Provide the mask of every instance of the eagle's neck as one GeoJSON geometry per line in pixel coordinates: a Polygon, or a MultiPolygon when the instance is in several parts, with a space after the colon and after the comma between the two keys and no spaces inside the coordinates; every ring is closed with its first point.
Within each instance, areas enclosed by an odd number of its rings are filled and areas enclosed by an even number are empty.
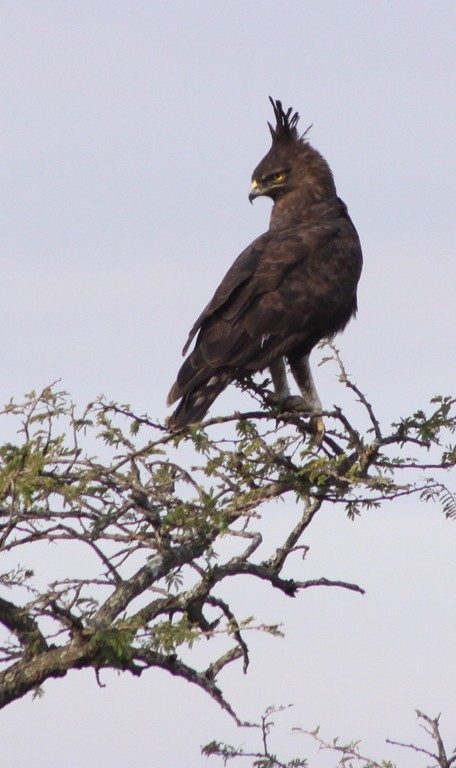
{"type": "Polygon", "coordinates": [[[313,217],[317,212],[326,210],[327,205],[337,201],[337,195],[335,187],[331,190],[319,190],[314,186],[310,187],[300,188],[291,191],[282,197],[276,200],[272,209],[270,221],[270,229],[279,229],[297,226],[302,223],[311,213],[313,217]]]}
{"type": "Polygon", "coordinates": [[[324,203],[330,203],[338,199],[333,176],[329,166],[321,154],[309,145],[305,145],[301,154],[296,162],[290,175],[290,185],[283,195],[277,197],[271,213],[270,228],[275,229],[294,226],[303,220],[311,208],[315,213],[315,207],[324,203]]]}

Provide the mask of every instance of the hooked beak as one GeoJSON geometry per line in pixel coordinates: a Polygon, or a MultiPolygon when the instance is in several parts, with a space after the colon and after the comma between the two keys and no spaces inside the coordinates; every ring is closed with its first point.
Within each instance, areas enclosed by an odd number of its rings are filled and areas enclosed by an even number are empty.
{"type": "Polygon", "coordinates": [[[253,201],[256,197],[263,195],[263,190],[262,188],[255,179],[253,179],[251,185],[251,190],[248,198],[251,204],[253,201]]]}

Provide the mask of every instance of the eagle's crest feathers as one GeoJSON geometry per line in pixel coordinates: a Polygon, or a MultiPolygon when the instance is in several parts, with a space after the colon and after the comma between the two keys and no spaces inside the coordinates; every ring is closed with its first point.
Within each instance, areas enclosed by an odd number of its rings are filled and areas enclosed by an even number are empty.
{"type": "Polygon", "coordinates": [[[274,100],[269,96],[269,100],[273,108],[276,121],[275,129],[268,121],[268,123],[273,142],[294,141],[299,140],[298,132],[296,127],[299,120],[299,112],[292,113],[294,112],[291,106],[286,112],[284,111],[280,100],[274,100]]]}

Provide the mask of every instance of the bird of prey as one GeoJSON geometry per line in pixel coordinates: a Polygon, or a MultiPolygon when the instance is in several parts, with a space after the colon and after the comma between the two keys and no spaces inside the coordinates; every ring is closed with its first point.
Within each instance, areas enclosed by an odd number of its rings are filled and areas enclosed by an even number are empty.
{"type": "Polygon", "coordinates": [[[290,108],[285,112],[281,103],[270,98],[276,121],[275,127],[268,123],[272,138],[272,146],[253,172],[249,200],[262,196],[269,196],[273,202],[269,229],[252,242],[233,263],[209,303],[193,325],[183,352],[185,356],[196,335],[196,343],[180,369],[168,397],[168,404],[180,401],[170,420],[170,427],[177,430],[201,421],[216,398],[229,383],[246,375],[269,368],[276,395],[280,401],[291,397],[287,381],[286,366],[287,362],[300,391],[303,405],[311,414],[322,410],[309,365],[309,356],[314,346],[325,337],[331,337],[343,330],[357,310],[357,286],[362,267],[362,252],[358,236],[344,203],[338,196],[330,166],[297,129],[299,115],[290,108]]]}

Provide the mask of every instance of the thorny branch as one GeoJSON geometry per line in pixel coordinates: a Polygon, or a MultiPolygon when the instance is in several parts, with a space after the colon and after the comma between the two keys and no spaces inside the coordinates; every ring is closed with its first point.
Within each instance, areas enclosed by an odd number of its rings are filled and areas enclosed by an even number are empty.
{"type": "Polygon", "coordinates": [[[0,446],[0,550],[6,562],[10,552],[23,561],[13,572],[5,566],[0,582],[11,594],[0,599],[0,707],[36,689],[51,677],[62,677],[71,669],[92,667],[98,675],[106,667],[138,674],[158,666],[202,688],[238,721],[216,680],[226,666],[240,659],[246,672],[250,655],[245,635],[253,626],[278,634],[277,627],[265,627],[259,618],[250,624],[217,591],[226,579],[256,578],[291,598],[315,586],[336,587],[362,593],[361,586],[333,578],[305,579],[306,560],[295,556],[309,553],[303,536],[324,505],[340,505],[350,517],[385,501],[415,494],[426,500],[440,501],[448,517],[456,517],[456,497],[444,484],[443,469],[456,465],[456,448],[442,441],[456,429],[455,399],[443,397],[433,399],[430,413],[419,411],[387,428],[381,426],[369,402],[348,375],[335,348],[331,347],[343,387],[348,387],[371,426],[364,434],[354,418],[337,407],[325,414],[326,432],[321,444],[315,443],[307,414],[282,409],[271,399],[265,384],[249,383],[259,409],[211,419],[176,436],[146,415],[136,415],[130,406],[96,400],[79,416],[67,395],[52,388],[26,396],[22,403],[10,402],[0,413],[1,418],[19,421],[18,440],[0,446]],[[289,499],[295,501],[293,522],[283,525],[269,551],[264,551],[263,520],[277,511],[274,502],[289,499]],[[217,639],[218,655],[209,651],[207,668],[200,672],[182,661],[181,652],[200,639],[217,639]],[[47,587],[42,585],[39,557],[45,543],[47,569],[56,569],[47,587]],[[423,461],[419,452],[434,452],[423,461]],[[428,472],[442,470],[437,478],[428,472]]]}
{"type": "MultiPolygon", "coordinates": [[[[254,724],[261,734],[261,751],[246,751],[241,748],[214,741],[202,748],[202,754],[208,757],[214,756],[222,758],[224,765],[229,761],[242,761],[246,758],[254,758],[253,765],[264,768],[307,768],[308,764],[307,758],[300,756],[285,762],[274,753],[270,744],[270,735],[275,723],[273,719],[276,715],[288,710],[291,706],[269,707],[261,718],[260,723],[254,724]]],[[[333,753],[338,761],[335,767],[344,768],[396,768],[390,760],[375,759],[361,752],[360,741],[343,741],[338,737],[329,740],[321,736],[319,726],[312,731],[294,726],[292,733],[299,736],[304,736],[318,745],[318,751],[333,753]]],[[[452,757],[448,758],[439,727],[440,716],[431,718],[417,709],[416,713],[421,726],[426,732],[435,746],[437,752],[414,745],[386,739],[386,743],[412,750],[436,761],[432,766],[427,765],[426,768],[450,768],[456,761],[456,749],[452,757]]]]}
{"type": "Polygon", "coordinates": [[[435,760],[435,768],[449,768],[456,763],[456,748],[453,752],[453,756],[448,758],[440,731],[440,715],[434,718],[432,718],[419,710],[415,710],[418,720],[423,721],[420,725],[430,737],[435,744],[437,749],[437,753],[431,751],[413,744],[408,744],[401,742],[387,739],[387,743],[405,748],[425,755],[435,760]]]}

